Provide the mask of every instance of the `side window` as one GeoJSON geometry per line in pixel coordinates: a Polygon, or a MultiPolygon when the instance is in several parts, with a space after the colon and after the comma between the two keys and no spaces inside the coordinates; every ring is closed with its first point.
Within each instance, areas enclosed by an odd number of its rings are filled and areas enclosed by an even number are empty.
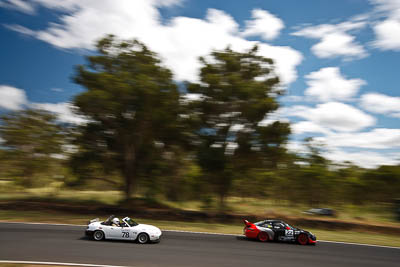
{"type": "Polygon", "coordinates": [[[283,229],[284,227],[285,226],[281,223],[273,223],[273,227],[276,229],[283,229]]]}

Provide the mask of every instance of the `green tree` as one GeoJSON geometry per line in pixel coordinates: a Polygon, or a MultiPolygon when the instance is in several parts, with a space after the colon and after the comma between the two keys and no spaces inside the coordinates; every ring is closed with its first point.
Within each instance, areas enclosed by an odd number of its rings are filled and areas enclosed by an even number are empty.
{"type": "Polygon", "coordinates": [[[335,196],[336,201],[339,204],[349,203],[357,205],[363,204],[368,200],[365,195],[366,191],[365,183],[361,178],[365,170],[357,166],[350,162],[346,162],[335,167],[338,169],[335,172],[334,184],[333,188],[335,196]]]}
{"type": "Polygon", "coordinates": [[[223,51],[215,51],[210,55],[210,59],[200,58],[202,65],[200,76],[200,83],[193,83],[188,85],[188,92],[201,95],[201,101],[194,101],[190,103],[191,116],[197,119],[196,132],[199,144],[197,158],[205,176],[213,186],[220,199],[220,205],[223,206],[225,198],[231,188],[233,179],[240,176],[247,176],[250,170],[259,166],[274,168],[285,151],[282,145],[286,142],[290,130],[288,124],[277,121],[260,125],[261,121],[272,112],[278,109],[279,105],[275,97],[283,92],[278,89],[279,79],[273,72],[273,60],[257,55],[257,46],[245,53],[235,52],[228,48],[223,51]]]}
{"type": "Polygon", "coordinates": [[[79,151],[73,159],[74,165],[87,166],[95,163],[102,166],[101,172],[106,175],[116,173],[123,177],[123,181],[126,198],[130,198],[137,186],[138,178],[145,173],[154,158],[158,158],[156,154],[166,150],[170,142],[178,139],[179,131],[177,124],[179,112],[179,93],[172,79],[171,71],[162,66],[156,54],[151,51],[143,44],[136,40],[122,41],[117,40],[112,36],[108,36],[97,43],[98,54],[87,57],[88,65],[78,66],[75,81],[87,90],[75,97],[74,103],[78,108],[79,113],[88,118],[88,123],[80,127],[76,143],[79,147],[79,151]]]}
{"type": "Polygon", "coordinates": [[[374,203],[380,202],[384,202],[388,203],[392,201],[396,198],[400,198],[400,166],[389,166],[380,166],[376,169],[366,170],[361,177],[361,179],[365,186],[364,187],[365,190],[363,195],[365,200],[370,201],[374,203]]]}
{"type": "Polygon", "coordinates": [[[298,161],[301,163],[297,171],[293,172],[292,177],[289,177],[290,183],[292,188],[291,192],[293,192],[291,198],[292,202],[302,202],[312,206],[317,206],[323,203],[330,203],[333,198],[333,192],[334,188],[332,186],[335,177],[332,171],[329,170],[329,166],[330,162],[322,156],[322,152],[324,149],[324,145],[313,142],[313,138],[308,138],[305,140],[307,149],[303,155],[299,156],[298,161]]]}
{"type": "Polygon", "coordinates": [[[18,111],[1,116],[0,133],[0,138],[4,140],[1,144],[2,150],[2,160],[6,161],[8,173],[18,178],[18,182],[25,186],[29,187],[35,185],[35,178],[37,174],[42,174],[50,168],[57,161],[56,156],[63,154],[62,146],[65,142],[65,137],[63,128],[57,123],[54,115],[42,110],[27,109],[27,110],[18,111]]]}

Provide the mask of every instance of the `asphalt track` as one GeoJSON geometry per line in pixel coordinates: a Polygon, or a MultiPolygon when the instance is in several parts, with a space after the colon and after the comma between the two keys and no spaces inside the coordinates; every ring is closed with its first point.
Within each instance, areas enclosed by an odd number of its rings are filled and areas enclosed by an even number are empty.
{"type": "Polygon", "coordinates": [[[321,266],[325,267],[334,266],[400,266],[400,249],[335,243],[319,243],[315,246],[302,246],[294,244],[278,243],[262,243],[228,235],[218,235],[176,232],[163,232],[161,243],[140,245],[136,243],[124,241],[93,241],[84,237],[84,227],[79,226],[45,225],[4,223],[0,223],[0,260],[36,261],[131,266],[263,266],[321,266]]]}

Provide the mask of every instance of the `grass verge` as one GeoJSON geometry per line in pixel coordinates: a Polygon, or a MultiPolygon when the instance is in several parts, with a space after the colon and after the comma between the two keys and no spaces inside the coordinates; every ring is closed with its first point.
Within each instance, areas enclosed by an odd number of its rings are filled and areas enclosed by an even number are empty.
{"type": "MultiPolygon", "coordinates": [[[[61,189],[60,184],[40,188],[22,189],[19,190],[6,187],[4,183],[12,185],[11,182],[0,181],[0,201],[24,201],[34,199],[40,201],[46,201],[60,203],[77,203],[83,205],[120,205],[124,198],[123,192],[114,190],[74,190],[66,188],[61,189]]],[[[299,204],[294,205],[286,201],[278,201],[274,199],[251,198],[249,197],[244,198],[231,196],[226,199],[226,212],[233,214],[253,214],[262,215],[267,214],[274,217],[304,217],[303,212],[311,208],[310,206],[299,204]]],[[[324,208],[333,208],[337,213],[337,218],[326,218],[315,216],[315,218],[332,219],[360,224],[370,224],[392,226],[400,226],[400,222],[396,220],[393,204],[388,203],[384,204],[380,203],[375,205],[371,204],[359,206],[355,205],[345,204],[324,208]]],[[[174,202],[163,199],[157,199],[155,205],[167,209],[174,209],[186,211],[213,212],[218,211],[218,199],[210,198],[210,207],[205,208],[203,201],[186,201],[174,202]]],[[[137,195],[136,200],[144,201],[143,195],[137,195]]]]}
{"type": "MultiPolygon", "coordinates": [[[[48,212],[44,213],[31,211],[24,211],[26,212],[7,210],[0,210],[0,221],[5,222],[30,222],[47,223],[70,224],[85,225],[89,220],[99,216],[89,214],[85,215],[73,214],[54,212],[48,212]]],[[[307,229],[315,234],[319,240],[368,244],[376,245],[400,247],[400,236],[381,234],[370,232],[342,231],[336,231],[308,228],[307,229]]],[[[170,221],[134,218],[138,223],[152,224],[157,226],[163,230],[176,230],[202,232],[207,232],[242,235],[243,226],[242,222],[238,221],[237,224],[223,224],[213,223],[191,222],[170,221]]]]}

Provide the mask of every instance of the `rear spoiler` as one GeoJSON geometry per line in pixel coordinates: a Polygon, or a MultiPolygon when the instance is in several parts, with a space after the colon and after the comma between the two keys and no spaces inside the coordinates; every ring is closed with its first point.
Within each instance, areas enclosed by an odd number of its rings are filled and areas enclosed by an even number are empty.
{"type": "Polygon", "coordinates": [[[89,224],[91,223],[98,222],[100,221],[99,218],[96,218],[91,220],[90,219],[89,224]]]}
{"type": "Polygon", "coordinates": [[[243,219],[243,221],[246,226],[250,226],[254,224],[245,219],[243,219]]]}

